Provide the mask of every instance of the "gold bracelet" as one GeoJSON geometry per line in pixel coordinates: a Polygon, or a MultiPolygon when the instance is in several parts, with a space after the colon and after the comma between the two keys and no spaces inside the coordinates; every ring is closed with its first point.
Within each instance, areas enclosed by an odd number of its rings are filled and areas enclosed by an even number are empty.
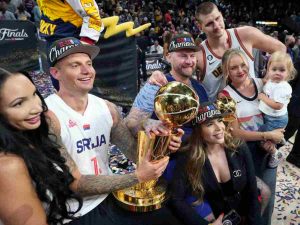
{"type": "Polygon", "coordinates": [[[267,140],[265,133],[266,132],[260,132],[262,133],[262,137],[264,141],[268,141],[267,140]]]}

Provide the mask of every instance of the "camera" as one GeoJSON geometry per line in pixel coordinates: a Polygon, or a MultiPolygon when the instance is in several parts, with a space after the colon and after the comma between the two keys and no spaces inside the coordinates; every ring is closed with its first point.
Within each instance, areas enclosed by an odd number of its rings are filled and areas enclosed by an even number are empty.
{"type": "Polygon", "coordinates": [[[241,218],[239,214],[234,210],[231,210],[230,212],[223,217],[222,224],[225,225],[239,225],[241,222],[241,218]]]}

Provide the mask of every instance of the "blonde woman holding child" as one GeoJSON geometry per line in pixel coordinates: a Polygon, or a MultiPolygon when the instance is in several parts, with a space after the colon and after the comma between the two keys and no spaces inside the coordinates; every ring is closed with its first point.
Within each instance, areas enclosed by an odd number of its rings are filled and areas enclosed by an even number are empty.
{"type": "MultiPolygon", "coordinates": [[[[290,100],[292,92],[292,88],[288,82],[294,78],[296,74],[296,70],[295,69],[290,55],[284,52],[277,51],[272,54],[269,60],[267,65],[267,69],[266,82],[263,88],[263,93],[258,94],[259,104],[259,109],[263,114],[264,120],[264,124],[259,130],[266,131],[270,131],[279,128],[285,128],[288,122],[288,117],[287,106],[290,100]]],[[[274,168],[278,166],[278,164],[282,158],[282,154],[275,148],[275,152],[270,154],[270,158],[268,164],[269,168],[274,168]]]]}
{"type": "Polygon", "coordinates": [[[252,78],[249,74],[249,65],[245,55],[240,49],[230,49],[225,52],[222,61],[222,67],[225,80],[228,84],[221,92],[218,96],[229,96],[237,102],[236,111],[237,120],[230,124],[233,136],[234,136],[246,141],[252,155],[255,168],[255,172],[256,176],[262,179],[269,187],[271,191],[271,196],[269,202],[264,211],[262,224],[271,224],[271,218],[274,204],[276,181],[276,169],[272,169],[268,167],[268,157],[270,153],[274,153],[276,143],[280,142],[283,138],[284,129],[281,128],[270,131],[266,131],[262,132],[260,129],[264,124],[263,115],[259,108],[259,94],[262,93],[264,84],[262,79],[256,78],[252,78]]]}

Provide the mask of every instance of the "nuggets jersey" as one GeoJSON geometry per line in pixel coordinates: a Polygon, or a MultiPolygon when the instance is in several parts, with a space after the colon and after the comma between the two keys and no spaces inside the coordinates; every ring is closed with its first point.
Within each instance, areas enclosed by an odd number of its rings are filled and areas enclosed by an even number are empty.
{"type": "MultiPolygon", "coordinates": [[[[82,175],[106,175],[110,174],[108,159],[108,154],[110,138],[110,134],[113,123],[112,117],[105,101],[100,98],[89,94],[88,97],[88,105],[83,115],[75,111],[70,107],[56,94],[52,94],[46,98],[46,102],[50,110],[54,112],[60,123],[61,129],[61,139],[69,153],[75,162],[82,175]]],[[[78,215],[79,216],[84,215],[99,205],[107,196],[107,194],[99,195],[84,197],[83,202],[83,206],[78,215]]],[[[74,202],[70,202],[71,209],[78,209],[74,202]]]]}
{"type": "MultiPolygon", "coordinates": [[[[202,83],[206,90],[210,101],[214,101],[220,91],[225,87],[225,83],[223,79],[222,66],[221,59],[223,58],[217,56],[212,50],[209,45],[207,39],[201,43],[201,47],[204,61],[204,65],[203,72],[204,76],[202,79],[202,83]]],[[[254,60],[251,54],[247,50],[244,46],[239,37],[236,29],[228,29],[226,30],[228,37],[229,49],[236,48],[242,50],[245,54],[248,60],[249,64],[249,72],[250,76],[255,77],[254,66],[254,60]]]]}
{"type": "Polygon", "coordinates": [[[95,41],[98,41],[102,27],[101,20],[97,3],[93,0],[74,0],[76,1],[68,0],[38,0],[38,4],[40,8],[41,12],[40,35],[47,40],[51,42],[61,38],[68,37],[87,37],[95,41]]]}
{"type": "Polygon", "coordinates": [[[263,124],[263,116],[260,110],[259,109],[259,101],[257,97],[258,94],[262,92],[263,87],[263,83],[261,79],[257,78],[253,78],[254,85],[256,90],[256,94],[250,98],[245,96],[244,96],[236,90],[233,86],[229,85],[228,85],[224,88],[223,93],[225,92],[226,93],[235,100],[237,104],[236,107],[236,113],[239,124],[241,129],[251,131],[258,131],[263,124]]]}

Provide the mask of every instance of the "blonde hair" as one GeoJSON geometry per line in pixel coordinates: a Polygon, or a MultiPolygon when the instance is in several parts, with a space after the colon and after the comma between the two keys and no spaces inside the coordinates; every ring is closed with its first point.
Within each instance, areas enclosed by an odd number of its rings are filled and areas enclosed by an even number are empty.
{"type": "Polygon", "coordinates": [[[230,60],[231,60],[233,56],[240,56],[246,64],[248,68],[248,73],[249,71],[249,65],[248,61],[244,52],[239,49],[235,48],[236,49],[230,49],[226,50],[222,58],[222,66],[223,78],[226,85],[230,80],[229,77],[229,66],[230,60]]]}
{"type": "Polygon", "coordinates": [[[285,63],[287,68],[288,74],[286,81],[289,81],[294,79],[297,73],[297,71],[294,66],[293,62],[289,54],[281,51],[277,51],[273,53],[272,53],[267,65],[267,72],[269,71],[270,65],[274,62],[280,62],[285,63]]]}

